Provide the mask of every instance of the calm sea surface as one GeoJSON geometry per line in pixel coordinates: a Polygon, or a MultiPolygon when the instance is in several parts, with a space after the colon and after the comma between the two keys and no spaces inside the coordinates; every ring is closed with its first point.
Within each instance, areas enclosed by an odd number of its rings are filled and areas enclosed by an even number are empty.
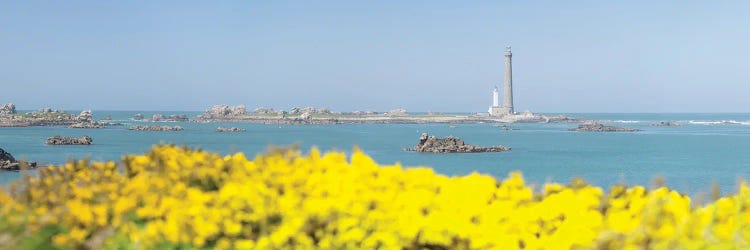
{"type": "MultiPolygon", "coordinates": [[[[405,166],[428,166],[445,175],[462,175],[474,172],[484,173],[503,178],[511,171],[521,170],[528,182],[537,184],[549,181],[568,183],[573,177],[581,177],[593,184],[604,186],[620,183],[649,185],[655,177],[664,177],[668,186],[686,193],[694,194],[710,190],[711,183],[717,183],[724,192],[734,192],[738,180],[750,178],[750,114],[568,114],[569,116],[606,120],[605,124],[643,129],[636,133],[591,133],[566,131],[578,124],[512,124],[512,131],[501,130],[497,124],[361,125],[276,125],[176,122],[156,124],[182,126],[186,130],[179,132],[128,131],[127,126],[152,123],[131,121],[132,114],[140,113],[149,118],[153,113],[198,115],[198,112],[94,111],[95,119],[109,115],[117,122],[123,122],[126,126],[111,126],[104,129],[72,129],[61,127],[0,128],[0,147],[20,158],[36,161],[45,164],[63,164],[67,159],[89,157],[94,160],[119,160],[125,153],[142,153],[149,150],[152,145],[164,142],[203,148],[224,154],[241,151],[250,156],[261,153],[270,145],[290,145],[298,142],[303,151],[315,146],[323,150],[335,149],[350,152],[354,146],[358,146],[380,163],[387,164],[399,162],[405,166]],[[467,143],[486,146],[503,145],[512,147],[511,151],[499,153],[467,154],[424,154],[402,151],[402,148],[414,146],[422,132],[442,136],[454,135],[464,139],[467,143]],[[46,146],[44,139],[54,135],[74,136],[89,135],[94,139],[94,146],[46,146]],[[248,129],[243,133],[218,133],[214,131],[217,126],[233,126],[248,129]],[[649,125],[660,121],[676,121],[684,125],[676,127],[655,127],[649,125]]],[[[18,178],[20,173],[0,173],[0,183],[7,183],[18,178]]]]}

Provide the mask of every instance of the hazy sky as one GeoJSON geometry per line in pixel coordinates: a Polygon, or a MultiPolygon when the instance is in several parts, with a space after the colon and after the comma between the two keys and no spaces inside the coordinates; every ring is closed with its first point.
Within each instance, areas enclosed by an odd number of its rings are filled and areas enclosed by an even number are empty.
{"type": "Polygon", "coordinates": [[[241,1],[235,2],[199,1],[1,1],[0,6],[0,102],[14,102],[19,109],[56,108],[126,110],[202,110],[213,104],[264,106],[287,109],[294,106],[326,107],[340,111],[374,109],[385,110],[401,107],[411,111],[444,111],[485,112],[490,104],[492,87],[503,83],[503,50],[507,44],[513,47],[515,109],[539,112],[750,112],[750,1],[589,1],[572,4],[561,1],[498,1],[466,3],[462,1],[241,1]]]}

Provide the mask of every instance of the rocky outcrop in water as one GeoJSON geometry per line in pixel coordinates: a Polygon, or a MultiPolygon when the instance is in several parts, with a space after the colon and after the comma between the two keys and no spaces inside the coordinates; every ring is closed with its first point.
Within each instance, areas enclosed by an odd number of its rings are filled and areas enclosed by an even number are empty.
{"type": "Polygon", "coordinates": [[[679,126],[682,124],[676,123],[678,122],[668,121],[662,121],[662,122],[651,124],[651,126],[679,126]]]}
{"type": "Polygon", "coordinates": [[[635,132],[640,131],[639,129],[627,128],[611,126],[606,126],[599,123],[593,122],[588,122],[578,126],[577,128],[572,128],[568,130],[572,131],[593,132],[635,132]]]}
{"type": "Polygon", "coordinates": [[[64,137],[59,135],[55,135],[55,136],[47,138],[45,142],[45,144],[50,145],[91,145],[93,141],[91,137],[84,135],[80,137],[64,137]]]}
{"type": "Polygon", "coordinates": [[[426,133],[423,133],[420,137],[418,143],[411,149],[405,149],[408,151],[432,153],[471,153],[494,152],[498,152],[507,151],[511,149],[510,147],[502,146],[482,147],[473,145],[465,144],[463,140],[459,138],[450,136],[443,138],[438,138],[434,136],[430,136],[426,133]]]}
{"type": "Polygon", "coordinates": [[[104,128],[104,123],[92,122],[79,122],[68,126],[66,127],[71,128],[90,129],[92,129],[104,128]]]}
{"type": "Polygon", "coordinates": [[[144,116],[142,114],[138,113],[134,115],[133,118],[135,120],[139,120],[137,121],[143,120],[144,116]]]}
{"type": "Polygon", "coordinates": [[[159,126],[155,125],[151,126],[136,125],[129,128],[129,130],[144,131],[180,131],[185,130],[180,126],[159,126]]]}
{"type": "Polygon", "coordinates": [[[184,114],[176,114],[170,115],[165,117],[164,115],[160,114],[153,114],[152,117],[151,121],[156,122],[185,122],[189,121],[189,118],[184,114]]]}
{"type": "Polygon", "coordinates": [[[246,115],[246,107],[243,105],[234,106],[222,105],[215,105],[209,109],[204,111],[204,113],[199,116],[199,118],[206,119],[230,119],[235,118],[246,115]]]}
{"type": "Polygon", "coordinates": [[[0,107],[0,115],[3,114],[16,114],[16,108],[14,104],[12,103],[8,103],[1,106],[0,107]]]}
{"type": "Polygon", "coordinates": [[[241,128],[235,127],[226,127],[228,128],[222,127],[218,127],[216,130],[216,132],[243,132],[247,130],[241,128]]]}
{"type": "Polygon", "coordinates": [[[17,161],[10,153],[5,151],[0,147],[0,170],[12,171],[16,171],[20,170],[24,168],[32,169],[37,167],[37,162],[31,162],[17,161]]]}
{"type": "Polygon", "coordinates": [[[68,126],[68,128],[81,128],[85,129],[102,128],[105,126],[93,120],[93,115],[91,110],[84,110],[75,118],[78,122],[74,124],[68,126]]]}

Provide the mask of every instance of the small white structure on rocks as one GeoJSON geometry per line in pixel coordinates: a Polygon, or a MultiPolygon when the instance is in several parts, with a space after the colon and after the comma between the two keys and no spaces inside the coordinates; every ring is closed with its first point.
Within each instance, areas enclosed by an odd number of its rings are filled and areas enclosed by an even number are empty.
{"type": "Polygon", "coordinates": [[[496,86],[493,92],[493,105],[489,108],[489,112],[490,116],[501,116],[510,115],[514,114],[513,103],[512,78],[512,55],[511,48],[509,45],[506,49],[504,56],[505,56],[505,68],[504,89],[504,93],[503,106],[501,107],[499,106],[498,97],[498,91],[496,86]]]}

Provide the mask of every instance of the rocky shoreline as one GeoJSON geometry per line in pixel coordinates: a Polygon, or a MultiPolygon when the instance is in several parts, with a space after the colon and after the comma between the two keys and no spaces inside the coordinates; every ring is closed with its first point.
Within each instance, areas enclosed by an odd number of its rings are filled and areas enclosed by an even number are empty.
{"type": "Polygon", "coordinates": [[[465,144],[463,140],[459,138],[450,136],[443,138],[438,138],[434,136],[430,136],[426,133],[423,133],[420,137],[418,143],[412,148],[406,148],[405,151],[409,151],[429,153],[472,153],[495,152],[509,151],[512,148],[504,146],[500,146],[482,147],[473,145],[465,144]]]}
{"type": "Polygon", "coordinates": [[[34,169],[37,167],[37,163],[35,162],[18,161],[9,153],[0,148],[0,170],[11,171],[18,171],[24,169],[34,169]]]}
{"type": "Polygon", "coordinates": [[[47,138],[45,142],[45,144],[50,145],[91,145],[93,141],[91,137],[84,135],[80,137],[64,137],[59,135],[55,135],[55,136],[47,138]]]}
{"type": "Polygon", "coordinates": [[[396,109],[381,113],[370,111],[365,112],[359,111],[344,113],[331,111],[327,109],[310,107],[302,108],[296,107],[289,110],[276,110],[269,108],[257,108],[251,112],[247,112],[245,105],[234,106],[222,105],[215,105],[198,116],[194,121],[199,122],[224,122],[293,125],[298,124],[326,125],[333,124],[455,124],[478,123],[570,123],[581,122],[585,120],[572,118],[561,115],[549,116],[527,112],[499,117],[493,117],[486,115],[472,115],[426,114],[411,114],[404,109],[396,109]]]}

